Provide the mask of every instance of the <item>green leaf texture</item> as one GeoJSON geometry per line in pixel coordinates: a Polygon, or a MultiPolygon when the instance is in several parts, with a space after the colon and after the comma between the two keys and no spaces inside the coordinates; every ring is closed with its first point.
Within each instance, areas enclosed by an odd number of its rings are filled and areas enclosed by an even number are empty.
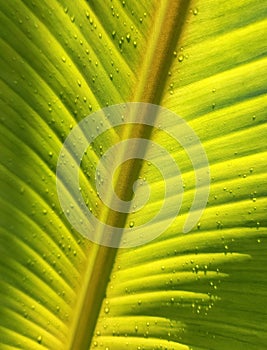
{"type": "MultiPolygon", "coordinates": [[[[193,0],[189,1],[80,0],[74,1],[1,0],[1,62],[1,181],[0,348],[4,350],[18,349],[33,350],[85,350],[89,349],[120,350],[186,349],[199,350],[265,350],[267,342],[267,315],[266,166],[267,107],[266,4],[262,1],[193,0]],[[151,132],[148,137],[166,149],[180,165],[184,187],[183,204],[179,215],[160,237],[148,244],[130,249],[116,249],[99,246],[85,239],[71,227],[59,204],[56,186],[56,166],[62,144],[75,125],[89,114],[106,106],[131,101],[156,103],[180,115],[195,130],[205,149],[210,163],[211,183],[208,204],[198,224],[187,234],[181,232],[195,193],[194,170],[183,149],[162,131],[151,132]]],[[[115,221],[115,215],[106,212],[97,195],[94,176],[95,164],[105,151],[119,140],[123,130],[116,128],[100,138],[88,151],[82,160],[81,186],[85,201],[96,216],[115,221]]],[[[162,197],[163,185],[156,168],[143,161],[137,174],[149,182],[152,190],[151,198],[143,209],[124,218],[123,225],[140,225],[146,222],[158,211],[162,197]]],[[[121,179],[124,185],[121,195],[127,196],[133,177],[121,179]]],[[[128,163],[128,175],[137,166],[128,163]]]]}

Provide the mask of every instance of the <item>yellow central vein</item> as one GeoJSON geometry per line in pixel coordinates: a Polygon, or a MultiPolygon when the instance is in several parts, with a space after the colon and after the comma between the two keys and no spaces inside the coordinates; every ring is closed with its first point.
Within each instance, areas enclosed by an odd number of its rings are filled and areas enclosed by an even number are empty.
{"type": "MultiPolygon", "coordinates": [[[[148,45],[147,51],[142,58],[143,62],[135,92],[131,99],[133,101],[159,104],[161,100],[166,79],[173,57],[172,53],[176,46],[180,36],[190,1],[175,0],[171,1],[162,1],[153,25],[151,32],[151,39],[148,45]]],[[[70,350],[87,350],[90,346],[94,332],[102,302],[105,296],[106,290],[110,275],[116,255],[117,249],[103,246],[100,246],[96,249],[92,249],[86,272],[84,277],[83,284],[74,319],[72,325],[71,339],[69,347],[70,350]]],[[[123,167],[118,176],[119,181],[115,185],[116,192],[119,197],[126,201],[131,199],[132,195],[132,187],[130,184],[137,178],[141,168],[141,164],[139,160],[134,160],[123,167]]],[[[105,222],[112,226],[124,227],[127,218],[127,214],[123,215],[107,209],[101,217],[105,217],[105,222]]],[[[151,131],[145,125],[139,124],[125,130],[127,138],[149,138],[151,131]]]]}

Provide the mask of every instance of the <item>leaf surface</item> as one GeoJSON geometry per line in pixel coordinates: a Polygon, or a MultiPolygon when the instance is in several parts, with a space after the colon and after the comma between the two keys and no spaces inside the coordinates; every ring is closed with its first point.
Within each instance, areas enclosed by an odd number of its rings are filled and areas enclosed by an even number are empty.
{"type": "MultiPolygon", "coordinates": [[[[41,2],[15,0],[11,2],[1,1],[1,182],[1,220],[0,339],[1,349],[110,349],[215,349],[235,349],[264,350],[267,342],[266,285],[266,103],[266,7],[264,2],[242,1],[153,1],[57,1],[41,2]],[[143,134],[166,149],[179,164],[184,186],[184,196],[180,213],[171,226],[158,238],[150,243],[136,248],[116,250],[91,243],[72,228],[62,211],[57,197],[56,180],[56,166],[62,144],[75,125],[89,114],[106,106],[131,101],[156,103],[180,115],[194,129],[205,149],[210,163],[211,183],[208,204],[198,224],[186,235],[182,230],[195,194],[195,173],[185,151],[162,131],[148,132],[140,128],[127,128],[128,135],[143,134]]],[[[105,151],[119,140],[124,130],[116,128],[99,138],[83,158],[80,180],[85,201],[94,214],[106,221],[118,219],[111,211],[105,209],[98,198],[94,178],[95,164],[105,151]]],[[[122,179],[122,198],[131,196],[129,183],[138,175],[150,184],[152,196],[143,209],[120,219],[125,227],[146,223],[159,209],[163,193],[163,183],[156,168],[144,161],[142,164],[130,163],[125,168],[132,177],[122,179]]],[[[164,219],[157,226],[166,225],[164,219]]],[[[175,197],[169,204],[175,205],[175,197]]]]}

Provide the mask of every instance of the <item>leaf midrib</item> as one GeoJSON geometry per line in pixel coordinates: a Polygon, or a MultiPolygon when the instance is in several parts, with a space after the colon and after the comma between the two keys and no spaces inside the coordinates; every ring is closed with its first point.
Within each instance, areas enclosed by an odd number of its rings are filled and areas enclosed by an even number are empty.
{"type": "MultiPolygon", "coordinates": [[[[137,80],[138,82],[130,101],[159,104],[161,100],[168,72],[173,59],[173,52],[179,40],[190,1],[182,1],[176,0],[171,2],[167,1],[162,2],[158,11],[158,15],[154,22],[152,30],[153,38],[148,44],[147,52],[144,54],[142,67],[140,71],[140,75],[137,80]]],[[[113,266],[117,251],[117,249],[103,246],[95,246],[96,249],[92,249],[85,273],[75,312],[71,331],[69,349],[87,350],[90,346],[94,332],[102,302],[105,296],[106,289],[113,266]]],[[[133,161],[123,168],[123,172],[119,173],[118,178],[121,182],[115,184],[116,194],[124,200],[130,199],[132,195],[131,186],[129,186],[129,179],[136,179],[141,169],[141,162],[133,161]]],[[[151,131],[143,124],[139,124],[132,128],[127,130],[127,138],[132,138],[141,137],[149,139],[151,131]]],[[[106,210],[105,215],[106,221],[112,226],[119,226],[124,227],[127,218],[127,214],[118,216],[113,212],[106,210]]]]}

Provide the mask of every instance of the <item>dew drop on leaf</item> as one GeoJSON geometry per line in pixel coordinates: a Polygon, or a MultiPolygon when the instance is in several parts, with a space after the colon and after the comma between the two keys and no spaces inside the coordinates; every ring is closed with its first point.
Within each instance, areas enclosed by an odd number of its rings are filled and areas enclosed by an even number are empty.
{"type": "Polygon", "coordinates": [[[42,341],[42,337],[39,335],[37,338],[37,342],[40,344],[42,341]]]}
{"type": "Polygon", "coordinates": [[[181,62],[184,60],[184,55],[182,54],[178,56],[178,61],[181,62]]]}
{"type": "Polygon", "coordinates": [[[134,227],[134,222],[132,220],[129,224],[129,227],[132,228],[134,227]]]}

